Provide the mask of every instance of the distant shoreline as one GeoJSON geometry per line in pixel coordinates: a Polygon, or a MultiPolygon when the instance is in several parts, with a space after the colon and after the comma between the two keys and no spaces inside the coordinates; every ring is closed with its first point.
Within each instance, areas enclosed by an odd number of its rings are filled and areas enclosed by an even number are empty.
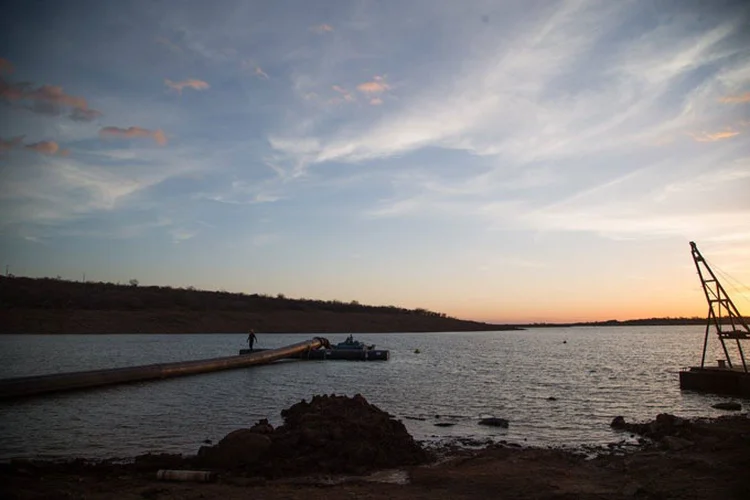
{"type": "Polygon", "coordinates": [[[246,333],[251,329],[260,334],[304,333],[315,334],[356,333],[392,333],[517,330],[521,328],[505,325],[495,325],[444,318],[421,317],[417,315],[396,315],[338,312],[295,311],[285,310],[257,313],[225,311],[143,310],[139,311],[13,309],[0,311],[0,334],[169,334],[192,333],[216,334],[227,333],[246,333]]]}
{"type": "Polygon", "coordinates": [[[559,324],[492,324],[437,317],[424,317],[416,315],[284,310],[261,312],[160,310],[148,310],[128,311],[118,310],[0,309],[0,334],[198,334],[246,333],[251,329],[261,334],[283,334],[287,333],[328,334],[428,333],[433,332],[508,331],[543,328],[652,326],[705,325],[705,319],[655,319],[559,324]]]}
{"type": "Polygon", "coordinates": [[[706,318],[649,318],[645,319],[621,320],[596,321],[586,322],[562,323],[540,323],[518,324],[514,325],[524,329],[529,328],[590,327],[607,327],[630,326],[676,326],[699,325],[705,326],[707,322],[706,318]]]}
{"type": "Polygon", "coordinates": [[[656,318],[563,323],[494,324],[460,319],[422,308],[408,309],[396,306],[371,306],[352,301],[301,299],[288,298],[281,294],[274,297],[266,295],[155,286],[140,286],[135,279],[128,285],[110,283],[69,281],[56,278],[0,277],[0,334],[45,333],[103,334],[124,333],[243,333],[252,329],[260,333],[376,333],[506,331],[534,328],[689,325],[706,324],[705,318],[656,318]]]}

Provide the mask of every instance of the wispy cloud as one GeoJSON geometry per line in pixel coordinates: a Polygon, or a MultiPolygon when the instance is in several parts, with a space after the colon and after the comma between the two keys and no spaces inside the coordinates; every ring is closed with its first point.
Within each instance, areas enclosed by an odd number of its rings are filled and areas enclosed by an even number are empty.
{"type": "Polygon", "coordinates": [[[341,86],[337,85],[334,85],[330,88],[342,96],[339,98],[334,98],[328,101],[331,103],[338,103],[343,101],[350,102],[354,102],[355,98],[348,90],[341,86]]]}
{"type": "Polygon", "coordinates": [[[205,199],[221,203],[232,205],[251,205],[273,203],[284,198],[279,194],[274,181],[253,182],[239,181],[231,182],[230,189],[225,189],[219,192],[211,193],[201,193],[195,196],[198,199],[205,199]]]}
{"type": "Polygon", "coordinates": [[[108,126],[100,129],[99,134],[101,138],[124,138],[128,139],[137,138],[152,138],[158,145],[162,146],[166,145],[167,141],[166,136],[162,130],[151,130],[139,127],[132,126],[125,129],[120,127],[108,126]]]}
{"type": "Polygon", "coordinates": [[[29,83],[10,83],[0,77],[0,99],[12,104],[17,103],[24,104],[27,109],[37,113],[51,115],[61,115],[65,110],[69,112],[69,118],[78,121],[90,121],[102,116],[100,112],[89,107],[85,98],[71,95],[64,92],[62,86],[45,85],[35,88],[29,83]]]}
{"type": "Polygon", "coordinates": [[[382,76],[375,76],[373,80],[359,84],[356,89],[366,94],[379,94],[391,88],[390,87],[382,76]]]}
{"type": "Polygon", "coordinates": [[[4,153],[21,146],[23,138],[23,136],[19,136],[9,139],[4,139],[0,138],[0,153],[4,153]]]}
{"type": "Polygon", "coordinates": [[[18,136],[7,140],[0,139],[0,153],[8,152],[13,149],[22,149],[33,151],[37,153],[49,156],[68,156],[71,152],[67,149],[61,149],[58,143],[54,141],[41,141],[34,143],[23,145],[23,136],[18,136]]]}
{"type": "Polygon", "coordinates": [[[750,92],[746,92],[742,94],[736,95],[725,96],[719,99],[719,102],[726,103],[750,103],[750,92]]]}
{"type": "Polygon", "coordinates": [[[374,106],[378,106],[383,104],[383,100],[380,98],[376,97],[370,99],[369,103],[374,106]]]}
{"type": "Polygon", "coordinates": [[[264,72],[260,66],[256,66],[254,72],[255,75],[262,79],[269,79],[269,78],[268,74],[264,72]]]}
{"type": "Polygon", "coordinates": [[[31,150],[41,154],[51,156],[56,155],[63,156],[67,156],[71,153],[66,149],[60,149],[59,143],[52,141],[41,141],[39,142],[33,143],[25,146],[25,149],[31,150]]]}
{"type": "Polygon", "coordinates": [[[193,221],[176,213],[165,214],[164,206],[155,212],[150,210],[158,206],[147,192],[167,179],[195,175],[212,167],[196,160],[196,150],[177,147],[169,150],[150,148],[110,150],[62,158],[59,154],[46,157],[44,161],[28,161],[29,157],[16,156],[8,158],[3,172],[4,178],[0,186],[0,202],[4,208],[0,213],[0,226],[33,230],[33,235],[38,237],[59,235],[71,231],[87,231],[85,235],[122,238],[143,235],[141,229],[156,227],[149,220],[151,215],[158,215],[160,226],[190,227],[193,221]],[[127,165],[128,168],[112,168],[112,165],[127,165]]]}
{"type": "Polygon", "coordinates": [[[175,82],[165,78],[165,85],[176,92],[181,94],[183,89],[188,88],[200,91],[209,89],[210,85],[206,82],[202,80],[190,78],[182,81],[175,82]]]}
{"type": "Polygon", "coordinates": [[[310,26],[310,31],[319,35],[321,35],[327,33],[333,32],[334,30],[332,26],[328,24],[319,24],[321,25],[310,26]]]}
{"type": "Polygon", "coordinates": [[[164,37],[157,37],[155,40],[157,43],[176,53],[180,54],[185,53],[183,49],[175,43],[168,39],[164,37]]]}
{"type": "Polygon", "coordinates": [[[172,237],[174,242],[179,244],[180,243],[191,239],[198,235],[198,230],[194,229],[189,229],[182,227],[170,229],[169,233],[172,237]]]}
{"type": "Polygon", "coordinates": [[[732,138],[740,134],[738,131],[729,129],[721,131],[710,133],[709,132],[693,133],[689,134],[695,141],[700,142],[715,142],[724,140],[732,138]]]}

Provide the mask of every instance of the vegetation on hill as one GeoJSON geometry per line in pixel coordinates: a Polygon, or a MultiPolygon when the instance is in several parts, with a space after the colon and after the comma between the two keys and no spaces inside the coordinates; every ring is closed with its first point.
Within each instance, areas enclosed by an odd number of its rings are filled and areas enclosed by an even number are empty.
{"type": "Polygon", "coordinates": [[[127,285],[97,282],[76,282],[54,278],[0,277],[0,332],[72,333],[177,332],[244,332],[251,328],[266,332],[344,332],[457,331],[513,329],[513,327],[461,320],[422,308],[408,309],[392,306],[371,306],[334,300],[291,299],[281,295],[274,297],[268,295],[236,293],[156,286],[142,286],[134,279],[127,285]]]}

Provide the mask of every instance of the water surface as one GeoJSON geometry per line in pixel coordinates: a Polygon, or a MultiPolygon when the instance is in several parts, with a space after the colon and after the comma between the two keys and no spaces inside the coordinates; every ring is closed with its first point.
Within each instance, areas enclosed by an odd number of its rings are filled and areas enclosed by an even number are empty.
{"type": "MultiPolygon", "coordinates": [[[[504,439],[525,444],[554,445],[602,444],[620,439],[608,426],[616,414],[631,419],[651,418],[663,411],[685,416],[714,416],[722,413],[709,406],[726,398],[679,391],[678,369],[699,363],[704,330],[702,326],[663,326],[659,327],[595,327],[534,329],[510,332],[363,334],[356,337],[392,351],[390,362],[286,361],[270,365],[0,403],[0,457],[130,457],[147,451],[194,453],[206,438],[216,442],[232,430],[251,425],[262,417],[280,425],[280,410],[315,394],[363,394],[368,400],[401,419],[417,440],[432,440],[456,437],[504,439]],[[511,421],[508,430],[478,426],[478,418],[495,415],[511,421]],[[455,422],[453,427],[435,427],[435,422],[455,422]]],[[[231,355],[244,345],[246,335],[232,334],[182,335],[0,335],[0,378],[209,358],[231,355]]],[[[273,348],[312,338],[311,334],[259,335],[258,347],[273,348]]],[[[342,341],[346,335],[329,335],[331,342],[342,341]]]]}

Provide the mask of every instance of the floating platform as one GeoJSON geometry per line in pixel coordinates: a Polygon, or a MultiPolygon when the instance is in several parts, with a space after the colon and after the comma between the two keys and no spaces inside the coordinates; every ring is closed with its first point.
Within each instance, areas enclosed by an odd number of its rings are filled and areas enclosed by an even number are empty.
{"type": "Polygon", "coordinates": [[[679,372],[680,386],[681,389],[707,393],[717,394],[732,395],[741,397],[750,398],[750,373],[744,371],[741,367],[732,369],[725,367],[693,367],[679,372]]]}
{"type": "MultiPolygon", "coordinates": [[[[388,361],[390,356],[389,350],[377,350],[373,349],[369,350],[341,349],[317,349],[300,353],[289,357],[291,359],[314,360],[339,360],[362,361],[388,361]]],[[[261,351],[261,349],[255,349],[252,351],[248,349],[240,349],[239,355],[245,355],[261,351]]]]}

